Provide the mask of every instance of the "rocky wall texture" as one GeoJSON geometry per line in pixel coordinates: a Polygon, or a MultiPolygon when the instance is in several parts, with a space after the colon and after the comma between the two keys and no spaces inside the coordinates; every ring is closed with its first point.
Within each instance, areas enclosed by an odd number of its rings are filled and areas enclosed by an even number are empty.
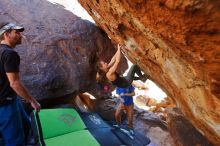
{"type": "MultiPolygon", "coordinates": [[[[52,99],[58,97],[63,97],[67,95],[75,93],[76,94],[86,92],[90,92],[98,94],[100,90],[97,86],[96,81],[96,64],[98,60],[102,59],[108,62],[114,54],[116,50],[107,35],[94,24],[88,21],[81,19],[66,9],[62,5],[51,3],[46,0],[36,0],[32,1],[28,0],[0,0],[0,22],[13,22],[24,26],[25,30],[22,34],[24,35],[22,44],[16,47],[15,50],[21,55],[21,63],[20,67],[21,77],[29,91],[38,99],[52,99]]],[[[125,57],[123,69],[127,68],[125,57]]]]}
{"type": "Polygon", "coordinates": [[[135,0],[137,1],[129,0],[78,0],[102,29],[108,34],[110,38],[116,42],[124,45],[123,51],[133,63],[137,64],[143,69],[145,73],[149,74],[150,78],[166,91],[166,93],[176,101],[177,105],[200,132],[208,138],[213,144],[218,145],[220,141],[220,73],[219,75],[220,67],[220,0],[135,0]]]}

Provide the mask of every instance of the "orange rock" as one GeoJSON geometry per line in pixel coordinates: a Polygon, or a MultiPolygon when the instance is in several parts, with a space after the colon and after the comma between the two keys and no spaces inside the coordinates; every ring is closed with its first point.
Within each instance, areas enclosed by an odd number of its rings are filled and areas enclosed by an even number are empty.
{"type": "Polygon", "coordinates": [[[183,112],[196,128],[200,129],[207,138],[217,145],[220,143],[220,88],[220,78],[219,74],[220,68],[220,51],[219,47],[220,39],[220,17],[219,0],[207,1],[189,0],[185,1],[181,0],[146,0],[135,1],[131,0],[123,1],[113,1],[107,0],[103,1],[79,0],[82,5],[94,19],[98,26],[102,28],[114,42],[119,43],[124,45],[123,52],[132,62],[139,65],[145,73],[147,73],[153,81],[157,83],[170,97],[172,97],[183,112]]]}

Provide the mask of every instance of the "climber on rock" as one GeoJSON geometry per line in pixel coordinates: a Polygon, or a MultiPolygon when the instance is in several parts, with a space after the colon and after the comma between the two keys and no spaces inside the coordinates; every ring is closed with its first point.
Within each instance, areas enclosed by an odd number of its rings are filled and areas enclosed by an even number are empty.
{"type": "Polygon", "coordinates": [[[114,85],[117,87],[124,88],[125,88],[131,85],[134,79],[135,80],[139,80],[143,81],[143,82],[147,80],[148,76],[142,74],[140,69],[139,66],[135,65],[132,65],[129,71],[125,77],[124,77],[120,75],[116,72],[118,66],[121,58],[121,47],[122,46],[118,45],[118,49],[114,56],[112,58],[110,62],[108,63],[107,63],[103,61],[98,62],[98,73],[101,74],[105,73],[104,74],[109,81],[114,85]],[[135,72],[138,76],[138,77],[135,76],[135,72]]]}

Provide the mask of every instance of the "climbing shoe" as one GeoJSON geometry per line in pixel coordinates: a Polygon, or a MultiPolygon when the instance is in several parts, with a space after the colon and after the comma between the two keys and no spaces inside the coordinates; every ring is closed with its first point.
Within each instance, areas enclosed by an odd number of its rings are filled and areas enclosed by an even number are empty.
{"type": "Polygon", "coordinates": [[[119,129],[120,127],[120,125],[116,124],[115,124],[111,126],[115,127],[113,128],[119,129]]]}

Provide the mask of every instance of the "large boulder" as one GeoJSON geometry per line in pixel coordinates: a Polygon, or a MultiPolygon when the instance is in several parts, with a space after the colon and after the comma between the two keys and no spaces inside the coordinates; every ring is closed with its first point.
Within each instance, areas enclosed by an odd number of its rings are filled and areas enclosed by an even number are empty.
{"type": "MultiPolygon", "coordinates": [[[[7,21],[21,24],[25,27],[23,44],[16,48],[21,57],[21,73],[22,79],[29,90],[36,98],[40,99],[60,97],[74,93],[76,94],[84,92],[100,93],[97,92],[96,75],[96,64],[98,60],[102,59],[109,61],[115,52],[116,50],[114,46],[104,31],[100,30],[96,25],[88,21],[81,19],[60,5],[51,3],[45,0],[36,0],[32,1],[20,0],[0,0],[0,22],[7,21]]],[[[123,63],[124,63],[123,69],[127,68],[124,57],[123,63]]]]}
{"type": "Polygon", "coordinates": [[[186,116],[194,125],[198,129],[214,144],[218,145],[220,142],[220,77],[219,73],[220,69],[220,6],[220,0],[135,0],[120,1],[112,0],[78,0],[89,13],[100,27],[116,42],[120,42],[126,46],[123,50],[129,59],[134,63],[138,64],[151,78],[155,82],[163,89],[164,89],[169,96],[173,98],[186,116]]]}

